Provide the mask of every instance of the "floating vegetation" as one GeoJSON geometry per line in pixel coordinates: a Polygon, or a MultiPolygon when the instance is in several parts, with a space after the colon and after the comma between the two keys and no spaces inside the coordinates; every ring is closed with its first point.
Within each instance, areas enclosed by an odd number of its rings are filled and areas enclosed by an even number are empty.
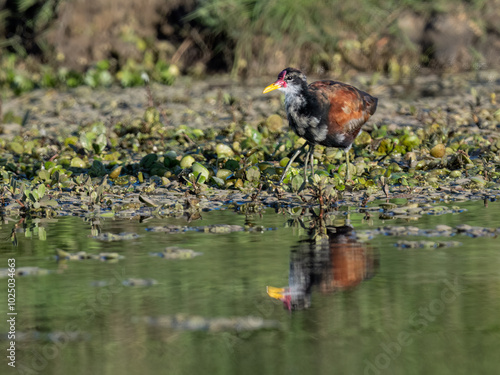
{"type": "Polygon", "coordinates": [[[200,252],[196,252],[190,249],[185,249],[177,247],[166,247],[162,252],[150,253],[148,253],[152,256],[155,256],[167,259],[190,259],[204,254],[200,252]]]}
{"type": "MultiPolygon", "coordinates": [[[[122,280],[121,284],[124,286],[131,287],[147,287],[155,285],[157,285],[159,281],[152,279],[131,278],[127,278],[127,279],[122,280]]],[[[94,281],[90,283],[91,286],[96,287],[107,287],[113,284],[108,281],[102,280],[98,281],[94,281]]]]}
{"type": "Polygon", "coordinates": [[[117,234],[111,233],[101,233],[97,235],[90,238],[106,242],[120,241],[133,240],[139,238],[139,235],[135,233],[121,233],[117,234]]]}
{"type": "Polygon", "coordinates": [[[109,262],[117,261],[125,257],[115,252],[104,252],[97,254],[92,254],[82,251],[75,253],[70,253],[60,249],[56,249],[56,259],[60,261],[63,260],[79,260],[77,261],[90,259],[92,260],[111,261],[109,262]]]}
{"type": "Polygon", "coordinates": [[[242,332],[272,329],[281,329],[281,325],[279,321],[273,320],[266,320],[260,317],[251,316],[241,317],[228,317],[208,318],[200,316],[191,316],[180,314],[175,315],[152,317],[147,316],[141,317],[136,317],[131,320],[135,323],[145,323],[152,326],[176,330],[197,331],[219,332],[228,331],[242,332]]]}
{"type": "Polygon", "coordinates": [[[147,228],[148,231],[153,232],[176,233],[186,232],[191,231],[207,233],[223,234],[237,232],[263,232],[272,229],[259,226],[245,226],[225,224],[213,224],[215,225],[199,226],[193,226],[195,227],[173,225],[159,226],[147,228]]]}
{"type": "Polygon", "coordinates": [[[434,248],[455,247],[463,245],[457,241],[411,241],[401,240],[396,243],[396,247],[399,247],[405,249],[426,248],[430,249],[434,248]]]}
{"type": "Polygon", "coordinates": [[[122,281],[122,285],[126,286],[135,287],[147,287],[159,284],[157,280],[151,279],[130,278],[129,278],[122,281]]]}
{"type": "MultiPolygon", "coordinates": [[[[18,276],[37,276],[46,275],[55,272],[50,270],[44,269],[37,267],[16,267],[15,275],[18,276]]],[[[5,278],[10,277],[9,275],[10,273],[8,269],[0,269],[0,278],[5,278]]]]}
{"type": "MultiPolygon", "coordinates": [[[[261,89],[239,85],[229,85],[231,92],[221,92],[220,87],[193,84],[193,95],[186,98],[183,89],[171,87],[162,101],[149,100],[137,106],[138,94],[161,92],[152,86],[148,89],[108,90],[104,93],[81,89],[71,94],[34,92],[27,98],[33,110],[25,118],[23,98],[16,98],[2,106],[4,112],[0,145],[0,181],[4,216],[34,219],[69,215],[89,218],[140,219],[151,217],[185,217],[190,221],[200,218],[204,211],[230,209],[246,214],[262,212],[263,208],[307,208],[319,206],[328,210],[346,205],[360,212],[371,212],[373,201],[387,201],[377,208],[382,219],[418,220],[422,215],[456,214],[463,212],[455,203],[473,200],[497,200],[500,196],[500,138],[498,134],[500,115],[492,90],[499,90],[495,80],[488,86],[478,86],[469,76],[450,79],[446,87],[453,88],[446,99],[447,111],[442,111],[444,98],[425,98],[411,106],[397,99],[389,101],[363,130],[351,149],[350,163],[346,166],[344,154],[333,148],[318,147],[315,151],[315,176],[307,176],[309,187],[303,190],[302,160],[291,166],[282,186],[277,185],[288,159],[303,142],[285,126],[284,112],[279,100],[262,102],[261,89]],[[345,180],[346,167],[351,171],[351,180],[345,180]]],[[[192,230],[220,233],[267,230],[259,227],[207,226],[194,229],[153,227],[148,230],[170,232],[192,230]]],[[[107,233],[93,238],[103,241],[129,240],[138,235],[107,233]]],[[[381,89],[390,89],[392,85],[380,78],[381,89]]],[[[415,85],[429,85],[429,77],[424,81],[415,80],[415,85]]],[[[436,82],[442,83],[444,78],[436,77],[436,82]]]]}
{"type": "Polygon", "coordinates": [[[500,228],[492,228],[472,226],[465,224],[460,224],[454,228],[446,225],[439,225],[434,229],[422,229],[412,226],[386,226],[371,230],[358,231],[356,233],[358,240],[364,240],[371,239],[378,235],[393,236],[411,236],[434,237],[451,237],[459,234],[466,235],[470,237],[495,237],[500,235],[500,228]]]}
{"type": "MultiPolygon", "coordinates": [[[[36,341],[47,342],[60,343],[77,342],[86,341],[90,340],[91,336],[90,334],[84,332],[74,331],[58,331],[46,332],[34,331],[22,332],[16,331],[16,341],[21,342],[27,342],[36,341]]],[[[7,333],[3,334],[0,334],[0,340],[7,340],[7,333]]]]}

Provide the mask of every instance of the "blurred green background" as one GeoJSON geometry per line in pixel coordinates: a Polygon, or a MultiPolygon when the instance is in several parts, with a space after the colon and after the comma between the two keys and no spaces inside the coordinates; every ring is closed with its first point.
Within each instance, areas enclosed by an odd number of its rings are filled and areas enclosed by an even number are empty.
{"type": "Polygon", "coordinates": [[[467,1],[437,0],[432,1],[358,0],[346,1],[326,0],[123,0],[119,2],[108,0],[0,0],[0,87],[9,89],[17,94],[39,87],[47,87],[88,85],[94,87],[119,83],[124,87],[144,84],[140,74],[147,72],[154,81],[171,84],[180,73],[202,78],[212,73],[228,73],[241,78],[272,74],[287,66],[296,66],[316,75],[339,76],[359,71],[389,73],[402,78],[419,74],[422,68],[453,72],[496,68],[500,60],[500,0],[471,0],[467,1]]]}

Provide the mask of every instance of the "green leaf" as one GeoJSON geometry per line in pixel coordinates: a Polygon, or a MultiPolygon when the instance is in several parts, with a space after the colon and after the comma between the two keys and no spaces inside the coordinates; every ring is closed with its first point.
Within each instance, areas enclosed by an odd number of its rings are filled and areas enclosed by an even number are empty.
{"type": "Polygon", "coordinates": [[[50,173],[46,170],[39,170],[38,173],[39,178],[44,181],[49,181],[50,179],[50,173]]]}
{"type": "Polygon", "coordinates": [[[28,199],[29,197],[30,201],[34,203],[38,201],[39,199],[37,198],[39,198],[37,193],[35,192],[37,191],[33,191],[28,194],[28,199]]]}
{"type": "Polygon", "coordinates": [[[38,187],[38,194],[41,199],[45,194],[46,188],[44,184],[40,184],[38,187]]]}
{"type": "Polygon", "coordinates": [[[224,187],[225,183],[224,180],[218,177],[214,176],[212,176],[213,181],[217,184],[218,187],[224,187]]]}
{"type": "Polygon", "coordinates": [[[294,191],[298,191],[301,187],[304,182],[304,180],[302,176],[301,175],[297,175],[292,178],[292,190],[294,191]]]}
{"type": "Polygon", "coordinates": [[[94,160],[92,165],[89,170],[89,175],[92,177],[101,177],[105,175],[106,173],[106,169],[102,162],[98,160],[94,160]]]}
{"type": "Polygon", "coordinates": [[[139,164],[140,167],[146,170],[147,170],[151,169],[154,163],[157,162],[158,158],[157,154],[148,154],[142,158],[139,164]]]}
{"type": "Polygon", "coordinates": [[[70,166],[73,167],[80,168],[84,168],[86,167],[86,163],[80,158],[78,157],[74,157],[71,161],[71,162],[70,166]]]}
{"type": "Polygon", "coordinates": [[[198,178],[198,175],[201,174],[202,176],[203,177],[198,180],[201,184],[202,183],[207,180],[209,176],[209,172],[208,169],[201,164],[197,162],[192,165],[193,174],[195,178],[198,178]]]}
{"type": "Polygon", "coordinates": [[[254,166],[252,167],[251,167],[247,170],[246,175],[248,181],[253,182],[258,181],[260,178],[260,171],[258,167],[254,166]]]}

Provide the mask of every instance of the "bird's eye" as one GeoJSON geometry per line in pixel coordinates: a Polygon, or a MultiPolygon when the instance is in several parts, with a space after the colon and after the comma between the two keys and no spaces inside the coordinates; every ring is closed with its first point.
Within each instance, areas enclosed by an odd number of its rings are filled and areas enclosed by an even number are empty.
{"type": "Polygon", "coordinates": [[[290,81],[293,79],[289,76],[285,76],[285,81],[290,81]]]}

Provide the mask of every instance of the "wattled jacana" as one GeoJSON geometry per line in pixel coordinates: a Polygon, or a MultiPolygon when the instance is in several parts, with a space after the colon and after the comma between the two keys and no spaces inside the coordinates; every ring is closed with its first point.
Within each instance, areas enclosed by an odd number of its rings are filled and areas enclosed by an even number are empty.
{"type": "Polygon", "coordinates": [[[304,174],[304,181],[307,181],[306,174],[309,162],[314,175],[313,162],[314,148],[316,144],[344,149],[346,157],[346,179],[349,180],[349,163],[348,152],[360,131],[362,126],[376,111],[378,99],[348,84],[328,80],[315,82],[308,85],[305,75],[299,70],[292,68],[287,68],[278,75],[277,81],[265,88],[263,94],[276,89],[285,92],[285,107],[290,127],[301,137],[305,138],[306,142],[292,157],[287,164],[280,180],[281,184],[290,166],[297,156],[309,145],[309,149],[305,159],[304,174]]]}

